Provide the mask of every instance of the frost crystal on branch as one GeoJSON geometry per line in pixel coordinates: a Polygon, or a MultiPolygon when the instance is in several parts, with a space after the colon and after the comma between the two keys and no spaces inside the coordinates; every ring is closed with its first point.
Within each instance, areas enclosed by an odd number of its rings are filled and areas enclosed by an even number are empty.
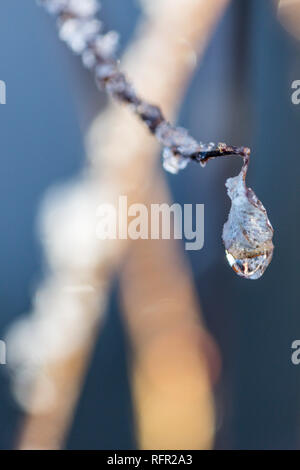
{"type": "Polygon", "coordinates": [[[71,15],[82,17],[90,17],[94,16],[97,12],[99,8],[99,4],[98,4],[97,0],[38,0],[39,3],[43,4],[49,13],[58,15],[63,12],[66,12],[71,15]]]}
{"type": "Polygon", "coordinates": [[[247,159],[239,175],[227,180],[226,185],[232,203],[228,219],[223,228],[223,239],[226,251],[226,255],[229,263],[238,275],[250,279],[257,279],[262,276],[271,261],[274,247],[272,242],[273,232],[272,226],[268,218],[266,210],[251,188],[246,187],[245,180],[248,163],[247,159]]]}
{"type": "Polygon", "coordinates": [[[97,12],[99,8],[99,4],[98,4],[97,0],[69,0],[67,3],[67,9],[72,15],[82,17],[90,17],[94,16],[97,12]]]}
{"type": "Polygon", "coordinates": [[[186,167],[188,163],[188,159],[175,154],[170,148],[166,147],[163,152],[163,166],[165,170],[171,173],[176,174],[182,169],[186,168],[186,167]]]}
{"type": "Polygon", "coordinates": [[[244,158],[244,164],[240,175],[227,181],[228,194],[232,201],[232,205],[228,220],[224,226],[223,238],[229,263],[238,274],[249,279],[256,279],[262,275],[272,258],[273,248],[272,240],[273,230],[263,206],[251,189],[245,187],[245,179],[251,150],[246,147],[237,147],[228,145],[224,143],[212,143],[204,144],[191,137],[186,129],[173,126],[167,122],[159,107],[148,103],[139,97],[126,77],[119,69],[115,54],[118,43],[118,34],[112,31],[105,34],[101,34],[101,23],[96,19],[95,15],[101,5],[95,0],[38,0],[52,14],[56,15],[60,38],[65,41],[74,52],[81,55],[83,64],[94,72],[97,85],[119,101],[130,106],[134,113],[145,123],[149,130],[163,146],[163,168],[172,173],[176,173],[187,166],[188,162],[193,160],[204,166],[208,160],[220,157],[237,155],[244,158]]]}
{"type": "Polygon", "coordinates": [[[99,33],[101,27],[100,22],[94,19],[80,19],[70,18],[64,21],[61,21],[61,25],[60,29],[59,34],[60,39],[64,40],[73,51],[78,54],[82,54],[85,50],[90,41],[99,33]]]}

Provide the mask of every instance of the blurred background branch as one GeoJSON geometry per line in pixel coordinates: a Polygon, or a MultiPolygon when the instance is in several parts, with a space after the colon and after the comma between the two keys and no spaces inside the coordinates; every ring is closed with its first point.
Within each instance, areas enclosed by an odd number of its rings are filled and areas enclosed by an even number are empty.
{"type": "MultiPolygon", "coordinates": [[[[204,325],[197,296],[193,288],[192,276],[183,254],[181,245],[173,240],[138,240],[132,244],[121,275],[121,290],[125,308],[124,313],[133,349],[131,373],[133,380],[133,397],[137,420],[138,439],[141,447],[149,449],[207,449],[213,447],[215,428],[214,403],[212,387],[219,374],[220,362],[217,350],[204,325]]],[[[158,176],[155,181],[155,191],[150,191],[149,201],[160,204],[170,201],[170,196],[162,178],[158,176]]]]}
{"type": "Polygon", "coordinates": [[[278,8],[278,15],[279,19],[288,32],[293,35],[298,39],[300,39],[300,0],[275,0],[278,8]]]}

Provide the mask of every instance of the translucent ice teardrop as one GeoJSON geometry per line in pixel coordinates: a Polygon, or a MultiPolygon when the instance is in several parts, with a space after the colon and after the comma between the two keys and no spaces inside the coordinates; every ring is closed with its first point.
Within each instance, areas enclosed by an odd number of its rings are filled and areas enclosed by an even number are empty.
{"type": "Polygon", "coordinates": [[[273,233],[273,229],[264,207],[251,189],[246,187],[245,179],[247,168],[247,162],[243,167],[241,173],[237,176],[233,178],[229,178],[226,183],[227,190],[232,203],[228,219],[223,228],[223,241],[225,246],[227,259],[230,265],[238,275],[248,279],[257,279],[262,276],[271,261],[274,247],[272,241],[273,233]]]}

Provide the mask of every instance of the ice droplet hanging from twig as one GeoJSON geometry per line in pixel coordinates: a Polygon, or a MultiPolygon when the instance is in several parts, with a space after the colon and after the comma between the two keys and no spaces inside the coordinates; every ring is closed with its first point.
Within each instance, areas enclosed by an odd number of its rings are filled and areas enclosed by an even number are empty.
{"type": "Polygon", "coordinates": [[[101,5],[95,0],[38,0],[51,14],[56,15],[60,39],[65,41],[74,53],[81,55],[83,64],[94,72],[97,85],[117,100],[130,106],[134,113],[145,123],[149,130],[163,146],[163,165],[166,170],[175,174],[186,167],[189,161],[193,160],[204,166],[208,160],[220,157],[237,155],[244,158],[244,164],[238,176],[227,180],[226,184],[232,204],[228,219],[223,228],[223,240],[228,261],[237,274],[247,279],[256,279],[260,278],[271,261],[274,247],[272,242],[273,230],[264,207],[251,189],[246,187],[245,180],[249,162],[250,150],[246,147],[238,147],[221,143],[217,144],[197,142],[184,128],[173,126],[167,121],[159,107],[148,103],[137,95],[134,88],[123,73],[119,69],[119,64],[115,57],[118,39],[117,33],[112,31],[102,35],[102,25],[95,15],[101,5]]]}
{"type": "Polygon", "coordinates": [[[268,218],[266,210],[251,188],[246,187],[245,180],[249,162],[249,158],[245,158],[243,167],[239,175],[228,179],[226,183],[227,190],[232,203],[227,222],[225,224],[223,230],[223,241],[225,246],[227,259],[229,263],[236,273],[241,276],[248,279],[257,279],[262,276],[271,261],[274,248],[272,241],[273,233],[273,228],[268,218]]]}

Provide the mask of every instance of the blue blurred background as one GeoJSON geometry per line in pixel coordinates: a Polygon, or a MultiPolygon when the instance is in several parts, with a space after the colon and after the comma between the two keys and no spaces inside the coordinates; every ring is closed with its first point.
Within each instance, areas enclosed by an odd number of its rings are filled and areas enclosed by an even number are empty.
{"type": "MultiPolygon", "coordinates": [[[[275,2],[268,0],[234,0],[218,27],[188,90],[178,121],[201,141],[222,141],[251,147],[253,154],[247,181],[266,206],[275,231],[275,253],[271,266],[257,283],[237,278],[227,266],[220,238],[229,205],[224,186],[225,179],[239,171],[240,161],[227,160],[210,163],[204,171],[194,171],[192,164],[179,177],[167,176],[175,202],[205,203],[205,248],[198,252],[186,252],[192,267],[194,280],[208,327],[220,348],[223,367],[216,394],[220,425],[217,432],[215,448],[294,449],[300,447],[300,368],[291,363],[291,342],[300,337],[299,242],[299,141],[300,107],[291,103],[291,82],[300,78],[300,44],[277,22],[275,2]]],[[[58,39],[53,22],[33,0],[2,0],[0,7],[0,79],[7,83],[7,104],[0,107],[1,159],[0,188],[1,236],[0,251],[0,338],[4,337],[7,328],[18,316],[30,309],[32,294],[44,271],[43,253],[36,231],[36,217],[43,195],[52,185],[66,181],[78,173],[85,162],[83,134],[93,117],[106,103],[105,96],[98,93],[91,77],[58,39]]],[[[116,280],[103,329],[100,334],[66,448],[130,449],[136,446],[132,405],[127,366],[128,345],[120,314],[118,279],[116,280]]],[[[7,368],[0,365],[0,449],[13,448],[22,413],[11,396],[7,368]]],[[[121,33],[121,49],[125,47],[141,11],[135,0],[103,0],[102,18],[108,29],[113,28],[121,33]]]]}

